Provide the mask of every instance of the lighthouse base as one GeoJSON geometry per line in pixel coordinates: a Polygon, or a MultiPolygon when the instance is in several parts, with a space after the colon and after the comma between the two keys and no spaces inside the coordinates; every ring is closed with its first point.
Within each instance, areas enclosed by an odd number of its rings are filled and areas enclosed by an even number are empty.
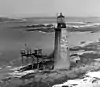
{"type": "Polygon", "coordinates": [[[54,70],[58,70],[67,69],[68,70],[70,66],[68,63],[67,65],[65,61],[65,64],[64,61],[59,61],[56,65],[55,64],[54,70]],[[63,62],[63,64],[61,63],[63,62]]]}
{"type": "Polygon", "coordinates": [[[60,52],[60,58],[59,56],[55,62],[54,68],[55,70],[58,69],[69,69],[70,68],[70,64],[69,60],[70,62],[68,54],[67,55],[68,52],[66,48],[66,51],[64,51],[60,52]]]}

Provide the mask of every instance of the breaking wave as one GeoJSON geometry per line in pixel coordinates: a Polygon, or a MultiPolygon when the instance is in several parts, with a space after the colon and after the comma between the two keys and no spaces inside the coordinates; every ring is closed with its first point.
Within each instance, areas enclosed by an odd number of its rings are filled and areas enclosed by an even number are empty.
{"type": "MultiPolygon", "coordinates": [[[[100,31],[99,26],[100,28],[100,23],[91,23],[77,22],[67,22],[66,25],[69,32],[77,32],[78,31],[83,32],[88,31],[95,32],[100,31]]],[[[54,32],[54,29],[57,28],[57,24],[55,23],[49,24],[45,23],[47,24],[34,24],[30,26],[26,26],[27,30],[25,31],[38,31],[42,33],[50,33],[54,32]]]]}

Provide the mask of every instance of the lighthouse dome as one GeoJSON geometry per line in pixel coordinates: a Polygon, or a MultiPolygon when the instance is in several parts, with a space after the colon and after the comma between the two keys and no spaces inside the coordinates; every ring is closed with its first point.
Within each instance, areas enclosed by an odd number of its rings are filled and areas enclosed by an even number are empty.
{"type": "Polygon", "coordinates": [[[61,12],[59,16],[56,17],[59,18],[64,18],[66,17],[62,15],[62,14],[61,12]]]}
{"type": "Polygon", "coordinates": [[[61,12],[59,16],[57,16],[57,23],[65,23],[65,16],[61,15],[63,14],[61,12]]]}
{"type": "Polygon", "coordinates": [[[65,18],[66,17],[62,15],[62,14],[61,12],[59,16],[57,16],[57,27],[62,28],[66,28],[65,18]]]}

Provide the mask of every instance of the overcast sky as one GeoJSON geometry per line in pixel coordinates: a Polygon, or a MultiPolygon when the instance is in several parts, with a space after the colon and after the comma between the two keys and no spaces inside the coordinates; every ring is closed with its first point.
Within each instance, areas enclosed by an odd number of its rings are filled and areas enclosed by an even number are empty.
{"type": "Polygon", "coordinates": [[[70,16],[100,16],[100,0],[0,0],[0,16],[16,17],[37,16],[55,16],[57,12],[62,12],[65,14],[63,15],[70,16]]]}

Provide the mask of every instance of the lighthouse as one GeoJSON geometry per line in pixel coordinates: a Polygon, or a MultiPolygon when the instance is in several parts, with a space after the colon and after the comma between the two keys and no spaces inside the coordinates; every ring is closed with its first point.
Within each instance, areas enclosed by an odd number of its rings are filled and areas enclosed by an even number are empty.
{"type": "Polygon", "coordinates": [[[55,71],[57,69],[69,69],[70,65],[70,62],[68,54],[68,38],[67,40],[68,36],[67,29],[66,27],[65,18],[62,14],[61,12],[60,15],[57,16],[57,28],[55,28],[55,42],[54,46],[55,44],[54,49],[54,67],[55,71]]]}

